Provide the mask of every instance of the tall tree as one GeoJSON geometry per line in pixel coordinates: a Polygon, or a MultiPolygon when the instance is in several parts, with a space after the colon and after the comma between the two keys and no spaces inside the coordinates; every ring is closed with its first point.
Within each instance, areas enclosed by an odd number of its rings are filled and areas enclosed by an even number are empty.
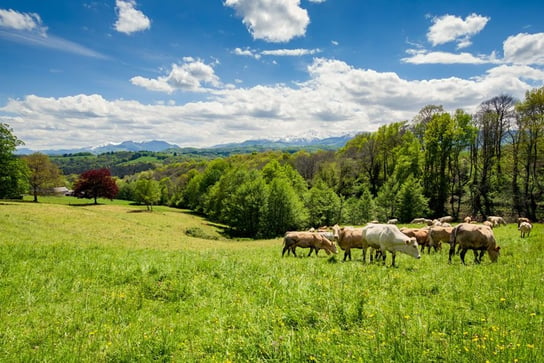
{"type": "Polygon", "coordinates": [[[152,206],[160,201],[161,195],[161,191],[159,182],[153,179],[152,179],[150,175],[144,175],[137,180],[133,191],[136,202],[146,205],[148,212],[153,210],[152,206]]]}
{"type": "Polygon", "coordinates": [[[520,163],[523,170],[521,174],[522,180],[522,195],[524,214],[532,220],[537,220],[536,214],[538,205],[544,193],[542,182],[542,174],[541,169],[544,164],[542,138],[544,135],[544,86],[542,88],[526,92],[524,101],[517,105],[517,110],[519,113],[518,124],[520,139],[519,153],[521,154],[520,163]]]}
{"type": "Polygon", "coordinates": [[[309,211],[309,222],[311,226],[318,227],[328,225],[332,225],[339,222],[340,213],[340,199],[333,189],[328,186],[323,181],[319,180],[309,191],[306,203],[307,210],[309,211]]]}
{"type": "Polygon", "coordinates": [[[26,178],[27,172],[26,164],[19,159],[15,157],[14,153],[17,147],[18,146],[25,144],[14,135],[8,124],[0,123],[0,199],[7,198],[18,198],[26,191],[27,187],[26,178]]]}
{"type": "Polygon", "coordinates": [[[97,197],[112,199],[118,194],[118,188],[108,169],[100,169],[90,170],[81,174],[76,182],[74,190],[74,195],[79,198],[94,199],[94,204],[97,204],[97,197]]]}
{"type": "Polygon", "coordinates": [[[47,155],[40,153],[34,153],[23,158],[27,165],[29,170],[28,179],[33,196],[33,201],[38,203],[38,195],[45,192],[46,190],[60,185],[61,181],[61,172],[57,165],[53,163],[47,155]]]}

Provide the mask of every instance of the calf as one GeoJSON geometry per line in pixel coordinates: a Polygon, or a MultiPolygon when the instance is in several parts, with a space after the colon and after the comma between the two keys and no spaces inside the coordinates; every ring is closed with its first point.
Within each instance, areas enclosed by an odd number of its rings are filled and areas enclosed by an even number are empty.
{"type": "Polygon", "coordinates": [[[520,230],[521,238],[528,237],[532,229],[532,225],[530,223],[523,221],[525,222],[521,222],[518,228],[519,232],[520,230]]]}

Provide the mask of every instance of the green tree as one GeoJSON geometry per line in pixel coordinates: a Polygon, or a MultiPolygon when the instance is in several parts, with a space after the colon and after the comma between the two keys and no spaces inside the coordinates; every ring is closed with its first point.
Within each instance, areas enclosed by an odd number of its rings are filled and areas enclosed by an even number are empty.
{"type": "Polygon", "coordinates": [[[399,221],[407,223],[417,217],[425,216],[428,212],[428,201],[423,192],[423,187],[420,181],[411,176],[401,185],[396,201],[397,203],[397,214],[399,221]]]}
{"type": "Polygon", "coordinates": [[[17,147],[18,146],[25,144],[14,135],[8,124],[0,123],[0,199],[9,198],[19,198],[28,189],[28,185],[26,181],[28,171],[24,162],[20,159],[15,157],[14,153],[17,147]]]}
{"type": "Polygon", "coordinates": [[[354,196],[347,199],[344,204],[342,211],[342,222],[347,224],[360,225],[375,219],[375,204],[371,194],[367,186],[363,184],[361,195],[359,198],[354,196]]]}
{"type": "Polygon", "coordinates": [[[307,221],[307,212],[302,201],[291,184],[286,178],[279,177],[272,180],[269,185],[269,192],[267,198],[267,207],[263,215],[263,224],[261,228],[263,236],[276,236],[283,235],[286,231],[299,229],[304,227],[307,221]]]}
{"type": "Polygon", "coordinates": [[[38,195],[45,193],[55,187],[60,185],[62,182],[61,172],[57,165],[53,163],[47,155],[40,153],[34,153],[23,158],[27,165],[29,170],[28,179],[34,202],[38,202],[38,195]]]}
{"type": "Polygon", "coordinates": [[[333,189],[328,186],[324,181],[320,180],[319,179],[309,191],[306,203],[306,207],[309,213],[309,224],[314,227],[317,227],[336,224],[339,220],[341,207],[340,199],[333,189]]]}
{"type": "Polygon", "coordinates": [[[155,180],[148,176],[143,176],[138,179],[135,183],[134,192],[135,201],[141,204],[146,205],[148,211],[152,211],[152,206],[160,201],[161,195],[161,191],[159,182],[155,180]]]}

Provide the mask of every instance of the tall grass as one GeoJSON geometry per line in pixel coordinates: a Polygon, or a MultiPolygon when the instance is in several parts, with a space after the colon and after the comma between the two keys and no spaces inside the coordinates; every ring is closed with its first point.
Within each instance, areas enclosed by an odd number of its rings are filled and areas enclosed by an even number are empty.
{"type": "Polygon", "coordinates": [[[334,362],[352,361],[375,362],[541,362],[543,323],[544,280],[542,228],[538,224],[529,239],[521,239],[514,225],[496,229],[495,234],[502,248],[498,263],[492,265],[486,255],[483,264],[462,266],[457,256],[451,265],[447,263],[447,250],[415,260],[402,254],[397,260],[398,268],[356,261],[343,263],[340,255],[332,259],[323,254],[318,257],[281,257],[281,239],[261,241],[230,241],[223,238],[214,225],[182,211],[162,207],[151,213],[135,213],[140,207],[113,203],[94,206],[59,205],[48,203],[0,203],[0,361],[176,361],[180,362],[297,361],[334,362]],[[199,228],[207,235],[218,239],[204,239],[187,236],[187,228],[199,228]]]}

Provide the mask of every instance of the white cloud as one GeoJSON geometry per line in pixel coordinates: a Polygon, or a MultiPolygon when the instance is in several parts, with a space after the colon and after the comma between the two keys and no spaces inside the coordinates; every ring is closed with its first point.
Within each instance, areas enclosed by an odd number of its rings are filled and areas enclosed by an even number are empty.
{"type": "Polygon", "coordinates": [[[235,48],[233,52],[233,54],[241,56],[247,56],[252,57],[256,59],[260,59],[261,55],[252,50],[248,48],[244,49],[239,48],[235,48]]]}
{"type": "Polygon", "coordinates": [[[486,25],[490,18],[473,13],[464,19],[449,14],[439,17],[435,17],[432,19],[433,25],[428,29],[427,38],[433,46],[455,41],[458,48],[464,48],[471,45],[471,41],[470,38],[481,31],[486,25]]]}
{"type": "Polygon", "coordinates": [[[544,33],[529,34],[525,33],[521,33],[516,35],[508,37],[503,43],[504,55],[505,61],[517,64],[533,64],[544,65],[544,33]]]}
{"type": "Polygon", "coordinates": [[[296,37],[305,35],[306,28],[310,21],[307,11],[299,6],[301,0],[225,0],[224,4],[235,9],[238,16],[242,17],[244,23],[252,35],[254,39],[261,39],[270,42],[286,42],[296,37]]]}
{"type": "Polygon", "coordinates": [[[469,53],[464,52],[460,53],[438,52],[429,52],[425,50],[411,50],[406,51],[412,56],[400,59],[403,63],[419,64],[479,64],[496,63],[500,62],[496,58],[494,52],[489,56],[475,56],[469,53]]]}
{"type": "Polygon", "coordinates": [[[42,26],[42,22],[41,18],[38,14],[34,13],[23,13],[10,9],[0,9],[0,28],[4,28],[22,31],[34,31],[39,33],[45,36],[47,28],[42,26]]]}
{"type": "Polygon", "coordinates": [[[152,91],[157,91],[171,93],[176,90],[194,92],[206,92],[205,86],[210,86],[215,88],[222,87],[219,77],[216,75],[212,66],[201,61],[190,58],[184,58],[182,64],[173,64],[168,75],[152,79],[147,78],[140,76],[136,76],[130,79],[132,84],[142,87],[152,91]]]}
{"type": "Polygon", "coordinates": [[[274,50],[270,50],[262,51],[261,54],[263,55],[272,56],[270,55],[279,56],[295,56],[312,55],[318,53],[322,52],[321,51],[320,49],[278,49],[274,50]]]}
{"type": "MultiPolygon", "coordinates": [[[[165,139],[183,146],[204,146],[265,137],[270,138],[302,134],[314,129],[323,135],[338,135],[355,132],[376,130],[380,125],[413,118],[422,107],[429,104],[443,105],[447,110],[463,109],[471,114],[482,101],[495,97],[498,92],[520,98],[536,84],[544,85],[544,71],[527,66],[499,65],[472,79],[463,79],[456,77],[426,80],[406,80],[395,73],[356,68],[342,61],[321,58],[316,60],[307,68],[308,80],[291,86],[278,85],[243,88],[209,88],[205,100],[176,105],[168,102],[148,104],[127,100],[108,100],[99,95],[81,95],[57,98],[46,98],[30,95],[22,99],[11,99],[0,110],[0,121],[10,124],[16,135],[33,149],[92,146],[99,142],[120,142],[128,139],[135,140],[165,139]]],[[[203,80],[218,84],[217,76],[199,60],[193,60],[184,64],[174,66],[169,75],[175,82],[156,80],[161,86],[179,84],[191,87],[200,87],[203,80]],[[177,77],[178,72],[189,78],[177,77]]],[[[140,79],[132,82],[146,82],[140,79]]]]}
{"type": "Polygon", "coordinates": [[[119,32],[129,34],[140,31],[146,30],[150,28],[151,23],[149,19],[144,13],[139,10],[135,9],[136,4],[135,0],[116,0],[116,7],[118,18],[114,25],[115,29],[119,32]]]}

